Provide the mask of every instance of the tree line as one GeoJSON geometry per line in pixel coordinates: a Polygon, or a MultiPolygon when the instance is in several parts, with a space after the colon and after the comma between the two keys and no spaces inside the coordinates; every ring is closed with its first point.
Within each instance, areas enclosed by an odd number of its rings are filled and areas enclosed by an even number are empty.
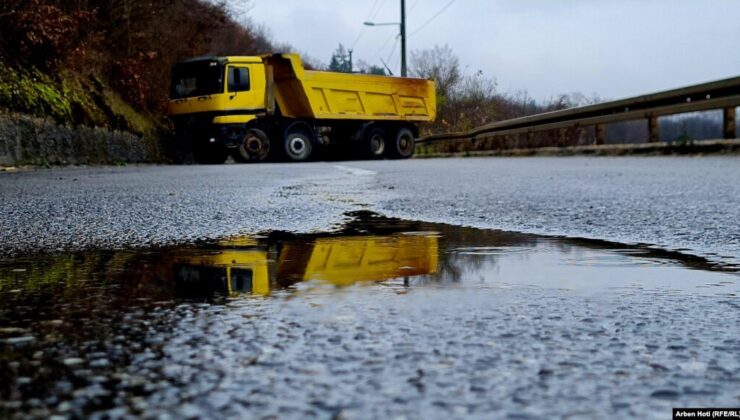
{"type": "MultiPolygon", "coordinates": [[[[437,103],[437,118],[435,122],[427,124],[423,127],[423,133],[430,134],[464,131],[492,122],[597,102],[599,98],[595,96],[589,97],[579,94],[562,95],[547,101],[537,101],[524,90],[508,93],[499,91],[495,80],[480,70],[472,74],[464,74],[458,57],[448,45],[428,49],[411,51],[409,65],[409,76],[434,80],[436,85],[437,103]]],[[[332,56],[327,70],[345,72],[354,71],[366,73],[389,74],[384,68],[377,66],[370,66],[364,63],[352,70],[350,65],[351,57],[346,49],[340,44],[332,56]]]]}
{"type": "MultiPolygon", "coordinates": [[[[424,133],[431,134],[466,131],[488,123],[552,111],[604,102],[606,100],[595,94],[588,96],[578,92],[562,94],[548,100],[535,100],[524,90],[505,92],[498,90],[496,81],[481,70],[468,75],[463,71],[458,57],[448,45],[411,52],[409,67],[410,76],[434,80],[436,84],[438,113],[437,121],[423,126],[424,133]]],[[[659,119],[661,140],[670,142],[722,137],[721,128],[721,115],[709,112],[666,117],[659,119]]],[[[533,138],[511,138],[506,141],[485,140],[474,143],[459,142],[447,144],[424,146],[431,152],[455,152],[504,148],[559,146],[560,139],[553,133],[539,133],[533,138]]],[[[607,124],[607,143],[642,143],[648,138],[647,121],[607,124]]],[[[367,64],[353,68],[349,51],[340,44],[332,55],[328,71],[369,73],[367,64]]],[[[570,134],[567,145],[582,145],[593,144],[596,139],[593,127],[584,127],[570,134]]],[[[379,74],[386,74],[381,67],[375,66],[379,74]]]]}
{"type": "MultiPolygon", "coordinates": [[[[279,50],[288,52],[290,46],[276,44],[261,28],[238,17],[224,1],[172,0],[161,2],[146,0],[4,0],[0,5],[0,108],[61,118],[65,123],[107,125],[112,128],[131,129],[137,125],[129,121],[120,122],[122,112],[111,92],[136,111],[154,121],[160,121],[166,110],[171,66],[182,59],[205,55],[247,55],[279,50]],[[28,98],[37,95],[38,101],[28,98]]],[[[566,94],[542,101],[535,100],[525,91],[501,92],[493,78],[481,70],[471,74],[463,72],[459,59],[447,45],[411,52],[409,67],[411,76],[432,79],[437,83],[438,119],[422,128],[426,134],[463,131],[491,122],[603,101],[597,95],[566,94]]],[[[326,67],[308,58],[308,66],[336,71],[390,74],[388,67],[353,60],[351,51],[340,44],[326,67]]],[[[666,136],[711,136],[714,124],[703,115],[674,123],[663,121],[661,128],[666,136]]],[[[613,126],[611,134],[625,139],[639,137],[640,126],[613,126]]],[[[554,140],[544,137],[539,143],[547,146],[554,140]]],[[[589,142],[587,132],[580,141],[589,142]]]]}

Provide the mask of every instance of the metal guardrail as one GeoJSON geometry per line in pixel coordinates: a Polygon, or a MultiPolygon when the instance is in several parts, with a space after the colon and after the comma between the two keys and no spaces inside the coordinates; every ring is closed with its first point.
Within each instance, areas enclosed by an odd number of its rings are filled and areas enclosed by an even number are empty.
{"type": "Polygon", "coordinates": [[[736,109],[740,104],[740,77],[730,78],[686,87],[587,106],[567,109],[490,123],[468,131],[433,135],[417,139],[418,143],[454,140],[474,140],[480,138],[526,134],[532,136],[537,132],[558,130],[559,138],[565,137],[567,129],[588,126],[595,126],[595,136],[597,145],[604,143],[606,135],[605,124],[643,119],[648,120],[649,141],[654,142],[659,140],[658,117],[682,113],[723,109],[723,130],[724,138],[736,138],[736,109]]]}

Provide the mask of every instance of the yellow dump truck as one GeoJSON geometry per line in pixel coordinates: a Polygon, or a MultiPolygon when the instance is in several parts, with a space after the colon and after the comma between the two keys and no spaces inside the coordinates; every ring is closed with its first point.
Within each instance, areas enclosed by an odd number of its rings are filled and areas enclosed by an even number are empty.
{"type": "Polygon", "coordinates": [[[198,58],[178,63],[173,67],[169,111],[175,130],[175,140],[181,148],[192,150],[195,159],[204,163],[222,163],[230,153],[239,162],[261,161],[273,156],[280,156],[291,161],[304,161],[314,158],[323,147],[336,144],[349,144],[351,149],[371,158],[407,158],[412,156],[420,122],[433,121],[436,113],[436,96],[433,82],[421,79],[306,70],[297,54],[272,54],[257,56],[239,56],[198,58]]]}

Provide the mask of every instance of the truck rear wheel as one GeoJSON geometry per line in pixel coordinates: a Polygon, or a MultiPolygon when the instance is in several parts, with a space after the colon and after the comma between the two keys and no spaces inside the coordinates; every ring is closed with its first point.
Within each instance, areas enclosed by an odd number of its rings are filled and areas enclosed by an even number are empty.
{"type": "Polygon", "coordinates": [[[314,142],[312,136],[306,131],[299,129],[293,129],[285,133],[283,144],[285,153],[288,159],[297,162],[307,161],[312,155],[314,147],[314,142]]]}
{"type": "Polygon", "coordinates": [[[415,140],[413,132],[407,128],[402,128],[397,131],[393,141],[388,149],[388,157],[396,159],[404,159],[409,158],[414,154],[415,146],[415,140]]]}
{"type": "Polygon", "coordinates": [[[369,158],[376,159],[382,158],[386,149],[386,132],[382,129],[377,127],[369,130],[365,135],[363,139],[365,153],[369,158]]]}
{"type": "Polygon", "coordinates": [[[256,162],[263,161],[268,157],[270,150],[270,142],[269,138],[265,132],[256,128],[252,128],[247,130],[238,148],[234,151],[232,155],[237,162],[256,162]]]}

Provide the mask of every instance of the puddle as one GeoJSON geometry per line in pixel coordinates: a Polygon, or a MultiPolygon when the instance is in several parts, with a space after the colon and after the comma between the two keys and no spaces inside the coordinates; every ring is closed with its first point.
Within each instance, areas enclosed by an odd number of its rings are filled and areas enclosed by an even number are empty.
{"type": "Polygon", "coordinates": [[[367,212],[357,212],[340,232],[321,234],[297,235],[282,232],[232,238],[190,246],[137,250],[77,252],[70,254],[42,255],[0,260],[0,285],[5,319],[10,319],[24,301],[33,301],[34,308],[79,295],[105,296],[109,303],[124,306],[133,301],[161,301],[183,299],[213,299],[242,296],[267,296],[278,290],[295,290],[298,283],[339,286],[401,280],[407,286],[437,284],[473,286],[482,282],[490,285],[509,284],[599,292],[621,287],[680,290],[692,293],[705,286],[718,288],[715,293],[738,294],[736,267],[713,264],[701,258],[674,252],[590,240],[540,237],[533,235],[382,218],[367,212]]]}
{"type": "MultiPolygon", "coordinates": [[[[339,290],[352,285],[393,287],[409,291],[427,288],[529,288],[565,290],[577,294],[671,293],[736,297],[739,293],[737,267],[715,265],[703,259],[674,252],[590,240],[540,237],[532,235],[389,219],[360,211],[337,233],[301,235],[278,232],[249,237],[240,237],[189,246],[140,250],[96,251],[0,259],[0,413],[59,405],[63,395],[78,396],[81,387],[94,394],[96,383],[103,389],[106,383],[126,380],[99,373],[111,366],[142,362],[131,355],[140,352],[139,343],[149,330],[164,329],[182,304],[214,306],[241,300],[258,305],[264,297],[294,298],[320,290],[339,290]],[[46,401],[32,395],[46,395],[46,401]]],[[[114,395],[90,396],[88,405],[79,414],[117,405],[114,395]]],[[[141,389],[143,395],[147,384],[133,384],[141,389]]]]}
{"type": "Polygon", "coordinates": [[[111,308],[131,306],[144,301],[215,300],[232,297],[267,296],[281,290],[292,292],[310,290],[312,286],[344,286],[382,282],[401,283],[407,286],[448,285],[463,287],[514,285],[561,289],[597,293],[623,287],[703,293],[708,286],[715,293],[734,295],[738,294],[737,267],[717,265],[702,258],[675,252],[582,239],[554,238],[509,232],[383,218],[368,212],[356,212],[340,232],[299,235],[281,232],[231,238],[188,246],[138,250],[96,251],[34,256],[0,260],[0,294],[2,298],[2,317],[7,323],[28,308],[29,314],[72,309],[76,303],[87,305],[99,297],[111,308]]]}

